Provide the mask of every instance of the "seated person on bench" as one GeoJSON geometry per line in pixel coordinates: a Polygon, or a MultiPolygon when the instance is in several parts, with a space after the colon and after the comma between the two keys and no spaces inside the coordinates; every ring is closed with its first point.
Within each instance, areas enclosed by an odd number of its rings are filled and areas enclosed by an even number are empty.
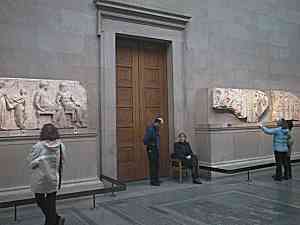
{"type": "Polygon", "coordinates": [[[188,168],[192,170],[192,173],[193,183],[197,184],[201,184],[202,183],[199,178],[198,165],[198,161],[197,156],[193,154],[190,144],[187,141],[187,137],[185,133],[181,132],[178,136],[178,142],[175,142],[174,147],[174,154],[172,154],[172,158],[179,159],[183,161],[183,165],[188,168]]]}

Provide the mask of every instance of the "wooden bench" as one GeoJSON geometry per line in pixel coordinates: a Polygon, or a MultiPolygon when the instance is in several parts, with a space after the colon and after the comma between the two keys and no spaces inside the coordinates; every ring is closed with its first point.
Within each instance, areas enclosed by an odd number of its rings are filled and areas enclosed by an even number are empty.
{"type": "MultiPolygon", "coordinates": [[[[93,209],[94,207],[95,209],[96,205],[95,195],[100,194],[111,193],[113,197],[114,196],[116,191],[117,192],[126,190],[126,185],[117,180],[113,179],[104,175],[100,176],[101,181],[106,182],[110,184],[108,187],[102,186],[104,185],[98,186],[90,187],[86,189],[76,191],[76,190],[68,192],[62,192],[57,195],[57,200],[69,199],[74,198],[89,196],[92,196],[93,200],[93,209]]],[[[0,200],[0,208],[7,208],[14,207],[14,221],[18,220],[17,219],[17,208],[18,206],[34,204],[36,201],[32,193],[29,193],[31,194],[26,196],[15,198],[11,198],[7,200],[0,200]]]]}
{"type": "MultiPolygon", "coordinates": [[[[221,166],[219,167],[217,166],[199,165],[199,168],[205,170],[227,174],[235,174],[243,172],[247,172],[247,181],[249,182],[251,181],[250,174],[251,171],[254,170],[271,167],[275,166],[275,162],[268,162],[270,163],[252,164],[244,165],[236,166],[238,165],[230,166],[221,166]]],[[[300,158],[298,159],[292,159],[291,162],[293,164],[299,162],[300,162],[300,158]]]]}

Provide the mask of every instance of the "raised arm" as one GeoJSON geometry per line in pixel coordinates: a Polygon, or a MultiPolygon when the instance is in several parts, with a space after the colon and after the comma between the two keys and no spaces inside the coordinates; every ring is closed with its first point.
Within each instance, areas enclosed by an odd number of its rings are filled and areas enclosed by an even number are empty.
{"type": "Polygon", "coordinates": [[[263,126],[261,127],[263,132],[267,134],[272,135],[276,133],[277,133],[280,128],[268,128],[263,126]]]}

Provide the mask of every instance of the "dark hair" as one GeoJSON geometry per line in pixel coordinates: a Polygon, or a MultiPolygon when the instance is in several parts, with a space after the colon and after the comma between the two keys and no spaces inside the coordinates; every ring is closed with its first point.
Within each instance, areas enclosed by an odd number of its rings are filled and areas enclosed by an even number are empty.
{"type": "Polygon", "coordinates": [[[161,125],[162,121],[162,118],[161,117],[157,117],[156,119],[155,117],[154,123],[160,123],[161,125]]]}
{"type": "Polygon", "coordinates": [[[287,122],[288,128],[289,130],[293,130],[292,129],[294,125],[293,126],[293,121],[292,120],[288,120],[287,122]]]}
{"type": "Polygon", "coordinates": [[[58,130],[53,124],[49,123],[44,125],[43,126],[40,133],[40,141],[48,140],[53,141],[61,138],[60,137],[58,130]]]}
{"type": "Polygon", "coordinates": [[[178,135],[178,137],[183,136],[186,138],[187,138],[187,136],[184,132],[180,132],[178,135]]]}
{"type": "Polygon", "coordinates": [[[284,129],[288,129],[288,123],[285,119],[281,119],[280,122],[280,126],[284,129]]]}

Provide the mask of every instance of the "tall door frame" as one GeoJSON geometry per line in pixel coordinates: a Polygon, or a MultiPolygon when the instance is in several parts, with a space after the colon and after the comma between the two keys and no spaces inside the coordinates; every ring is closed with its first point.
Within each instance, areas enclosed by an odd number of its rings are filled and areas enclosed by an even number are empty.
{"type": "Polygon", "coordinates": [[[118,3],[105,3],[105,8],[102,9],[102,0],[95,0],[98,11],[98,30],[100,58],[100,76],[99,80],[100,92],[100,138],[99,144],[100,154],[100,173],[116,178],[118,169],[117,160],[116,121],[116,41],[117,35],[122,35],[131,36],[137,38],[143,38],[163,41],[168,42],[167,52],[168,90],[169,144],[170,153],[173,151],[173,145],[175,134],[181,130],[186,130],[187,118],[185,107],[186,103],[185,80],[185,64],[184,60],[185,56],[185,25],[191,17],[128,5],[122,4],[122,7],[127,7],[127,10],[119,11],[119,15],[111,16],[108,11],[113,12],[116,6],[111,4],[120,4],[118,3]],[[143,15],[149,16],[149,12],[152,16],[152,20],[143,20],[143,15]],[[136,18],[132,19],[132,11],[136,18]],[[160,20],[163,16],[165,20],[160,20]],[[166,21],[171,21],[167,24],[166,25],[166,21]]]}
{"type": "Polygon", "coordinates": [[[167,43],[150,40],[119,36],[117,38],[117,63],[116,67],[117,75],[117,138],[118,160],[118,178],[124,181],[145,179],[149,174],[148,163],[146,149],[142,142],[143,137],[146,127],[156,115],[162,115],[165,121],[164,125],[161,130],[160,168],[161,176],[168,176],[169,142],[169,129],[168,125],[169,121],[168,114],[168,82],[166,63],[166,57],[167,43]]]}

